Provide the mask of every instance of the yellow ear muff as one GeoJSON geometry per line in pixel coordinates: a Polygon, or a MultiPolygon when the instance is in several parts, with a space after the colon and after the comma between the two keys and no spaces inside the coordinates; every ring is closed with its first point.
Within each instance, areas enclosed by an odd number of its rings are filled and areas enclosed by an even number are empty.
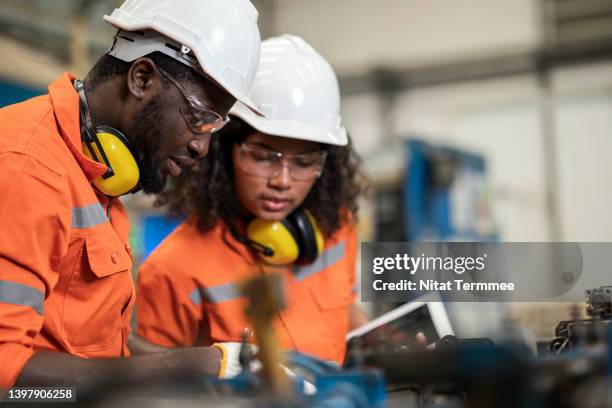
{"type": "MultiPolygon", "coordinates": [[[[96,129],[96,135],[104,154],[109,162],[112,172],[104,175],[96,179],[93,183],[98,190],[109,196],[119,196],[127,193],[133,190],[138,184],[140,175],[138,165],[127,144],[122,137],[114,133],[112,129],[100,127],[96,129]]],[[[83,151],[86,156],[93,160],[99,161],[103,155],[100,151],[97,144],[92,142],[83,142],[83,151]]]]}
{"type": "Polygon", "coordinates": [[[257,245],[262,258],[268,263],[278,265],[290,264],[298,261],[313,262],[322,252],[324,248],[324,239],[315,219],[307,210],[298,209],[282,221],[265,221],[257,218],[247,225],[247,237],[251,242],[251,246],[257,245]],[[261,250],[261,247],[271,250],[272,255],[268,254],[261,250]]]}
{"type": "Polygon", "coordinates": [[[295,262],[299,256],[299,248],[293,236],[281,221],[267,221],[259,219],[255,219],[247,226],[247,235],[249,239],[261,245],[269,248],[273,251],[273,255],[262,257],[266,262],[277,265],[288,264],[295,262]]]}

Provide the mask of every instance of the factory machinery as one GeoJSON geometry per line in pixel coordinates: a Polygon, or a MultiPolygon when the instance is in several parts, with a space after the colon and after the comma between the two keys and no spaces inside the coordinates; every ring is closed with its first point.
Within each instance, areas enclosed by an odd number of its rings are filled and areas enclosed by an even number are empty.
{"type": "Polygon", "coordinates": [[[157,384],[129,384],[115,385],[114,391],[80,400],[83,406],[116,407],[328,407],[333,408],[432,407],[459,408],[502,407],[536,407],[599,408],[612,407],[612,287],[600,287],[586,292],[586,308],[589,319],[573,319],[559,323],[553,340],[539,344],[537,356],[525,344],[495,344],[489,339],[461,339],[447,335],[428,348],[408,348],[381,339],[378,345],[365,347],[357,342],[350,344],[344,368],[302,354],[279,352],[272,328],[272,317],[283,304],[279,282],[269,275],[245,284],[243,292],[251,301],[246,313],[251,320],[259,348],[258,354],[252,355],[245,346],[240,360],[244,367],[251,367],[254,359],[261,362],[261,369],[255,372],[247,370],[237,377],[227,380],[187,377],[161,381],[157,384]]]}

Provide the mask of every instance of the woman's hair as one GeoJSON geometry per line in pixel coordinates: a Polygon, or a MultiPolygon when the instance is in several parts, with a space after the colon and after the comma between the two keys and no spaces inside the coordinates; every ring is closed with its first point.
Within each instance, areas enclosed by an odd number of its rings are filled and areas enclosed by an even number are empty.
{"type": "MultiPolygon", "coordinates": [[[[238,118],[233,117],[224,129],[212,137],[208,156],[193,167],[182,173],[157,200],[156,205],[168,205],[168,211],[170,216],[195,216],[198,229],[203,232],[210,231],[220,220],[233,227],[240,216],[240,205],[234,190],[234,168],[232,162],[232,154],[233,146],[240,143],[255,130],[238,118]]],[[[365,188],[366,180],[360,169],[361,160],[354,150],[350,140],[347,146],[322,145],[328,153],[323,172],[314,184],[301,206],[311,212],[316,219],[324,235],[330,237],[338,230],[343,222],[357,221],[358,198],[365,188]]]]}

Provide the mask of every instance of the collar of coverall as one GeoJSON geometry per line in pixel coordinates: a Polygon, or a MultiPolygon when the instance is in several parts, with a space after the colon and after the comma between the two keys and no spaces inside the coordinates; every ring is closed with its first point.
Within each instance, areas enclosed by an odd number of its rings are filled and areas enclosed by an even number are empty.
{"type": "Polygon", "coordinates": [[[62,137],[75,159],[90,182],[102,176],[107,170],[106,166],[88,158],[83,153],[80,128],[79,101],[79,97],[73,85],[75,77],[68,72],[64,72],[59,78],[49,85],[48,89],[55,116],[59,126],[62,137]]]}

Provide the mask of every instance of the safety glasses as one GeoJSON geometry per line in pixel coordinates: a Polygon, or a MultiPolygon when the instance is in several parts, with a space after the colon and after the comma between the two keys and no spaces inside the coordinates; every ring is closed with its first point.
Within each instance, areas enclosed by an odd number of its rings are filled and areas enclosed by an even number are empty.
{"type": "Polygon", "coordinates": [[[199,134],[214,133],[222,129],[229,121],[229,117],[222,117],[220,114],[209,109],[181,84],[173,78],[163,69],[157,66],[158,71],[177,88],[182,95],[187,100],[188,104],[181,106],[180,110],[181,114],[188,125],[192,132],[199,134]]]}
{"type": "Polygon", "coordinates": [[[319,177],[323,170],[327,154],[325,150],[321,150],[305,153],[292,155],[282,153],[259,146],[244,142],[239,145],[239,162],[240,166],[246,173],[263,178],[270,178],[276,176],[283,166],[288,166],[291,176],[294,181],[307,181],[315,179],[319,177]]]}

